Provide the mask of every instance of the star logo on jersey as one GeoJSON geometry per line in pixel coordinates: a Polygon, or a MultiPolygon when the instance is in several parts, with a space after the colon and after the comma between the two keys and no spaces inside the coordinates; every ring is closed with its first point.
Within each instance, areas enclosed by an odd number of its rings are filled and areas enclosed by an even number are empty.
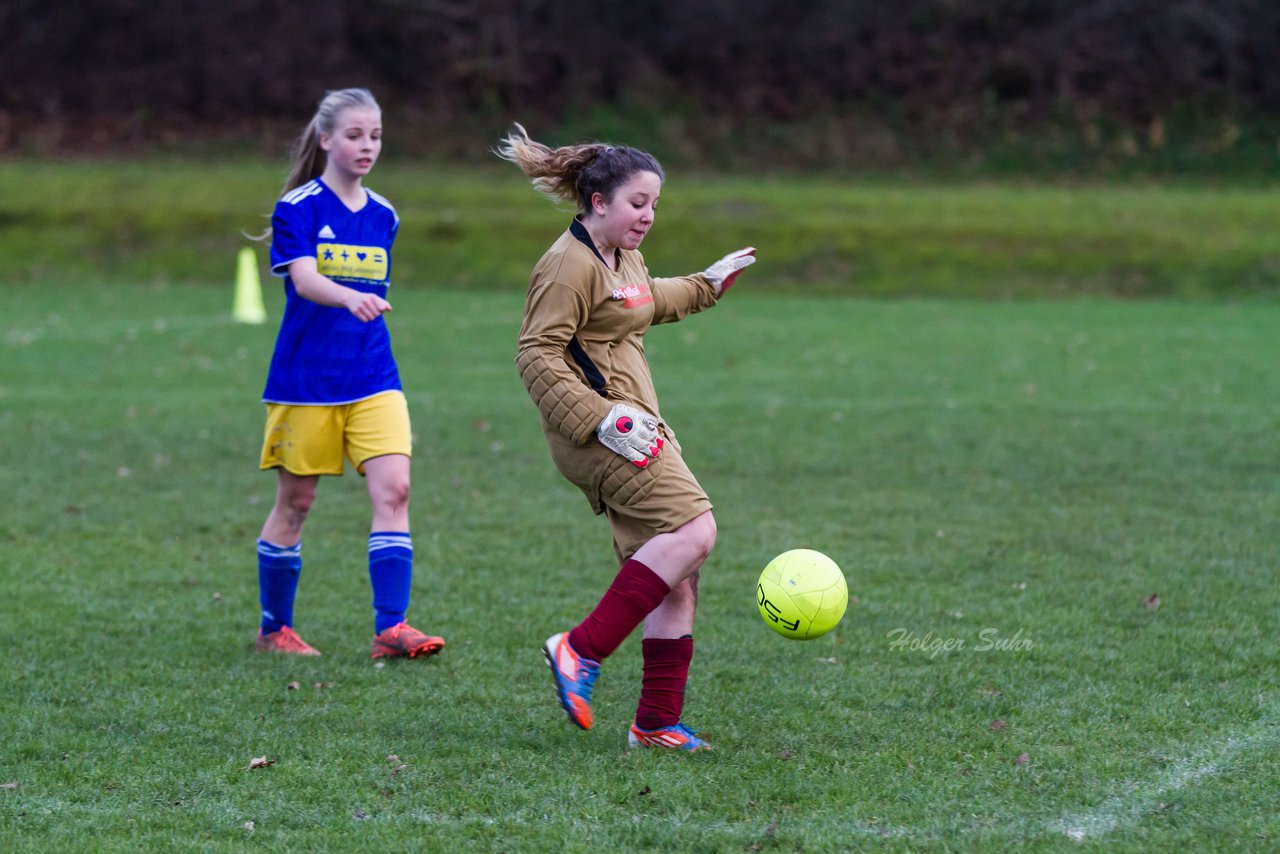
{"type": "Polygon", "coordinates": [[[336,236],[332,229],[327,224],[322,227],[317,236],[320,239],[335,239],[336,236]]]}
{"type": "Polygon", "coordinates": [[[332,243],[318,243],[317,248],[317,270],[323,275],[340,280],[353,279],[361,279],[373,281],[386,281],[389,273],[388,256],[381,247],[332,243]]]}

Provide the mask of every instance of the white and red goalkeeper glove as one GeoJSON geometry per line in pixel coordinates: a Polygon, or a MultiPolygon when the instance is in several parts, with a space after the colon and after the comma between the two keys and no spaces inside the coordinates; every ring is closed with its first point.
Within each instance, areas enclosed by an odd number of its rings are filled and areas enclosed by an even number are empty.
{"type": "Polygon", "coordinates": [[[630,405],[619,403],[613,407],[597,429],[597,434],[601,443],[616,453],[626,458],[636,466],[642,468],[647,466],[651,458],[657,458],[663,445],[663,440],[658,434],[656,418],[630,405]]]}
{"type": "Polygon", "coordinates": [[[756,261],[755,247],[748,247],[730,254],[711,265],[703,274],[715,287],[717,296],[721,295],[731,287],[738,274],[756,261]]]}

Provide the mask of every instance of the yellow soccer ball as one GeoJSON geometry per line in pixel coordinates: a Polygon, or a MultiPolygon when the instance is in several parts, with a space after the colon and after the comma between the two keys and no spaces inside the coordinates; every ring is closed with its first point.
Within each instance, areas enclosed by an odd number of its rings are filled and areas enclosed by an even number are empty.
{"type": "Polygon", "coordinates": [[[838,565],[826,555],[810,549],[795,549],[780,554],[765,567],[759,578],[757,589],[757,602],[759,611],[766,624],[775,631],[789,639],[808,640],[828,633],[840,622],[848,605],[848,590],[846,581],[838,565]]]}

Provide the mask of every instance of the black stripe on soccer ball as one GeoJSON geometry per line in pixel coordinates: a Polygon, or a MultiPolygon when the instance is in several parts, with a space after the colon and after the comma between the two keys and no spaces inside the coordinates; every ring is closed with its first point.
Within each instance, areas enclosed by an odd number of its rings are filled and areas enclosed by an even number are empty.
{"type": "Polygon", "coordinates": [[[781,610],[770,601],[767,598],[762,585],[758,585],[757,593],[758,597],[758,604],[766,613],[768,618],[773,622],[778,623],[788,630],[793,631],[797,630],[799,625],[799,620],[789,622],[781,618],[781,610]]]}

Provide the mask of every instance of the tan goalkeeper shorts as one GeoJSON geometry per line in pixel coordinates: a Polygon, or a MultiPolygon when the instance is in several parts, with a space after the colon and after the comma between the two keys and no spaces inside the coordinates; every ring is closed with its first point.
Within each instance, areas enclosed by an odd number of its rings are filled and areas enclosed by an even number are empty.
{"type": "Polygon", "coordinates": [[[401,391],[389,391],[353,403],[340,405],[308,405],[268,404],[268,414],[260,463],[260,469],[283,468],[294,475],[342,475],[345,456],[362,475],[364,462],[375,457],[393,454],[411,456],[412,436],[407,402],[401,391]]]}
{"type": "Polygon", "coordinates": [[[545,431],[553,460],[559,471],[585,494],[595,513],[606,515],[611,525],[615,549],[620,562],[629,558],[645,543],[656,535],[673,531],[712,508],[712,503],[682,458],[679,445],[666,425],[659,425],[665,444],[658,458],[641,468],[594,440],[585,445],[575,445],[555,431],[545,431]]]}

